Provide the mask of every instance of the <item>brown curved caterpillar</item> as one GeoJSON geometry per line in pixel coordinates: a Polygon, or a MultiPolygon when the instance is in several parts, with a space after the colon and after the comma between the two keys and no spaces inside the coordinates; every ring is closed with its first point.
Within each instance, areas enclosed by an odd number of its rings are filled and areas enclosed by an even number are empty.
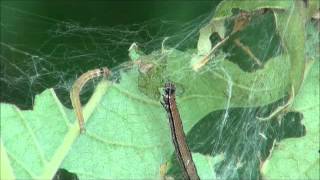
{"type": "Polygon", "coordinates": [[[76,116],[78,120],[80,129],[80,133],[81,133],[85,132],[84,121],[80,99],[80,93],[84,85],[90,80],[94,78],[102,76],[107,77],[111,74],[111,71],[106,67],[101,68],[92,70],[91,70],[81,75],[75,82],[72,87],[72,89],[70,93],[70,97],[76,116]]]}

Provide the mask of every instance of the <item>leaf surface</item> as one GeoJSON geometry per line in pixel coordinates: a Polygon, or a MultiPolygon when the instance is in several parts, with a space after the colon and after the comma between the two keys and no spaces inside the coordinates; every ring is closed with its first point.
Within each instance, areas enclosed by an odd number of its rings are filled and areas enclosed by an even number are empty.
{"type": "Polygon", "coordinates": [[[43,179],[52,178],[55,172],[68,152],[68,150],[78,133],[77,126],[72,122],[74,118],[72,111],[62,106],[55,94],[53,90],[48,90],[36,97],[36,102],[33,110],[22,111],[13,105],[5,104],[1,103],[1,141],[3,145],[0,152],[8,155],[10,161],[10,165],[16,178],[19,179],[43,179]]]}
{"type": "Polygon", "coordinates": [[[263,166],[262,171],[266,179],[315,179],[319,178],[319,161],[320,163],[319,152],[320,147],[319,144],[320,140],[319,138],[320,128],[319,99],[319,62],[317,59],[305,81],[300,92],[296,97],[292,109],[294,111],[301,112],[303,115],[303,122],[306,128],[306,136],[297,139],[295,138],[283,140],[279,144],[275,146],[274,150],[271,156],[263,166]]]}
{"type": "MultiPolygon", "coordinates": [[[[86,123],[87,132],[78,136],[78,126],[72,111],[62,106],[52,90],[48,90],[36,97],[34,111],[22,111],[13,105],[1,104],[1,140],[4,146],[1,150],[7,153],[16,178],[37,178],[51,179],[59,166],[77,174],[81,179],[92,178],[158,178],[160,166],[168,160],[173,148],[171,144],[169,128],[167,121],[166,114],[159,101],[150,98],[140,91],[137,84],[139,74],[138,69],[134,68],[122,73],[120,83],[111,84],[104,81],[97,87],[93,96],[83,110],[86,123]]],[[[205,70],[196,74],[184,62],[191,58],[191,54],[175,51],[168,58],[168,65],[165,72],[169,78],[185,90],[177,99],[186,132],[199,120],[209,112],[223,108],[231,97],[230,106],[253,106],[261,104],[266,104],[283,96],[287,86],[282,80],[287,78],[288,73],[284,73],[287,66],[286,58],[282,56],[277,57],[269,61],[265,68],[254,73],[243,72],[239,67],[227,61],[222,61],[217,71],[205,70]],[[232,96],[225,95],[225,90],[228,86],[232,83],[232,96]],[[269,96],[260,96],[265,93],[269,96]]]]}

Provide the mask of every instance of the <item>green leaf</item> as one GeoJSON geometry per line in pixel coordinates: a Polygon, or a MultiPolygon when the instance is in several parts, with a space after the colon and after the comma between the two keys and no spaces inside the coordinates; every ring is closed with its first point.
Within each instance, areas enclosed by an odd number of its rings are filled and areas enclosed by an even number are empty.
{"type": "Polygon", "coordinates": [[[293,2],[287,1],[251,1],[228,0],[224,0],[226,1],[221,1],[217,7],[215,13],[213,17],[208,24],[201,28],[198,43],[198,47],[197,45],[199,55],[206,55],[211,50],[212,46],[210,39],[210,36],[215,32],[217,32],[221,39],[225,38],[226,26],[225,28],[224,22],[225,24],[225,19],[231,16],[232,16],[232,9],[237,8],[249,12],[251,12],[265,8],[278,9],[284,9],[288,10],[292,3],[293,2]]]}
{"type": "MultiPolygon", "coordinates": [[[[30,111],[22,111],[13,105],[1,104],[1,140],[4,146],[3,150],[8,154],[11,167],[16,178],[23,179],[51,179],[58,168],[65,168],[77,174],[81,179],[94,178],[111,178],[115,179],[124,178],[159,178],[160,166],[168,160],[170,155],[173,151],[166,114],[159,101],[151,99],[140,91],[138,84],[139,72],[136,68],[121,73],[121,80],[119,84],[103,82],[97,87],[93,96],[83,110],[86,121],[86,133],[79,135],[78,126],[72,111],[62,106],[52,90],[48,90],[36,97],[34,109],[30,111]]],[[[167,68],[165,72],[170,79],[179,85],[183,92],[177,99],[186,132],[199,120],[209,112],[223,108],[228,102],[229,98],[225,91],[229,86],[232,93],[230,106],[254,106],[260,104],[266,104],[283,96],[287,86],[282,80],[287,78],[285,71],[287,66],[287,57],[280,56],[270,60],[265,68],[254,73],[243,72],[239,67],[227,61],[221,61],[216,72],[205,68],[196,74],[183,63],[191,57],[190,53],[175,51],[169,55],[167,68]]]]}
{"type": "MultiPolygon", "coordinates": [[[[170,77],[169,79],[177,84],[182,88],[184,92],[177,101],[182,105],[180,108],[182,118],[188,123],[189,122],[193,124],[202,118],[210,112],[228,107],[253,107],[265,105],[275,101],[284,96],[289,87],[288,84],[289,60],[286,56],[280,56],[270,59],[265,65],[264,69],[258,70],[256,72],[250,73],[242,71],[237,65],[226,60],[219,61],[215,59],[198,72],[193,71],[185,61],[185,59],[191,59],[192,55],[185,53],[178,52],[171,55],[176,58],[168,59],[168,64],[166,74],[170,77]],[[199,108],[193,111],[189,111],[194,108],[195,103],[199,108]],[[178,69],[182,69],[184,71],[175,71],[178,69]]],[[[186,130],[193,126],[191,124],[186,126],[186,130]]]]}
{"type": "Polygon", "coordinates": [[[288,10],[291,6],[292,5],[292,1],[273,1],[265,0],[251,1],[243,0],[245,1],[233,0],[226,0],[224,1],[223,1],[217,6],[215,14],[213,18],[214,20],[223,19],[232,16],[232,9],[237,8],[249,12],[265,8],[276,9],[288,10]]]}
{"type": "MultiPolygon", "coordinates": [[[[13,105],[5,104],[1,103],[1,141],[3,145],[1,151],[6,153],[9,158],[11,167],[16,178],[19,179],[33,179],[37,178],[42,179],[48,179],[52,178],[68,151],[74,140],[78,134],[78,128],[74,122],[70,121],[74,119],[72,111],[62,106],[52,89],[48,90],[36,97],[35,102],[34,110],[22,111],[13,105]]],[[[1,159],[1,164],[3,160],[1,159]]]]}
{"type": "Polygon", "coordinates": [[[291,84],[294,88],[295,93],[298,93],[302,83],[304,75],[305,61],[305,43],[306,39],[305,35],[306,17],[307,10],[304,6],[303,1],[292,1],[294,2],[292,6],[286,13],[282,12],[275,12],[276,23],[277,25],[277,29],[279,33],[283,40],[283,43],[287,52],[290,56],[291,69],[290,74],[290,78],[291,84]]]}
{"type": "Polygon", "coordinates": [[[199,153],[194,153],[192,155],[194,161],[195,161],[198,171],[197,169],[200,179],[215,179],[219,178],[217,177],[215,172],[213,169],[214,166],[224,159],[223,153],[214,157],[210,156],[206,156],[199,153]]]}
{"type": "Polygon", "coordinates": [[[202,29],[198,43],[198,50],[200,55],[205,52],[209,52],[211,48],[211,42],[208,40],[211,34],[216,31],[220,33],[219,29],[223,29],[221,21],[231,16],[232,16],[232,10],[236,8],[249,12],[252,12],[261,9],[265,8],[272,9],[274,13],[278,32],[282,38],[282,39],[286,52],[289,55],[291,64],[290,79],[291,84],[294,88],[295,93],[298,93],[302,82],[303,81],[305,61],[305,23],[308,18],[308,13],[312,12],[316,9],[317,5],[315,2],[311,2],[309,9],[304,7],[306,6],[303,1],[268,1],[264,0],[256,1],[235,1],[232,0],[228,1],[222,1],[217,7],[214,15],[210,23],[202,29]],[[278,11],[283,10],[285,11],[278,11]]]}
{"type": "Polygon", "coordinates": [[[300,93],[296,97],[293,106],[291,110],[301,112],[303,115],[303,121],[306,128],[306,137],[295,139],[297,138],[288,139],[281,141],[274,149],[271,156],[265,163],[262,169],[263,176],[267,179],[318,179],[320,174],[319,164],[320,160],[319,155],[319,128],[320,124],[319,115],[319,77],[319,61],[317,60],[312,66],[309,74],[305,80],[300,93]]]}
{"type": "MultiPolygon", "coordinates": [[[[224,39],[226,31],[225,22],[226,18],[231,17],[233,9],[239,9],[243,10],[247,12],[253,12],[258,10],[267,8],[270,9],[276,9],[287,10],[293,5],[292,1],[270,1],[266,0],[252,1],[227,0],[226,0],[220,2],[216,8],[215,13],[213,17],[208,24],[201,28],[200,33],[199,39],[197,44],[198,54],[200,57],[209,53],[212,48],[211,40],[210,39],[211,35],[215,32],[219,35],[221,39],[224,39]]],[[[196,63],[199,61],[198,57],[195,57],[192,63],[196,63]]]]}
{"type": "Polygon", "coordinates": [[[14,179],[14,175],[12,169],[10,165],[10,163],[7,153],[6,153],[2,143],[1,141],[1,147],[0,151],[1,155],[1,164],[0,168],[1,168],[0,174],[1,176],[0,178],[3,179],[14,179]]]}

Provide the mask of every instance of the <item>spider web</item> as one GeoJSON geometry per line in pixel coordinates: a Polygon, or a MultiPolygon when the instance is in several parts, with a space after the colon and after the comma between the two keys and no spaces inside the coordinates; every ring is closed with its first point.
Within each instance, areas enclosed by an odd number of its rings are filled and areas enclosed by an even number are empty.
{"type": "MultiPolygon", "coordinates": [[[[203,16],[197,18],[189,22],[182,24],[180,22],[168,20],[154,19],[134,24],[109,26],[84,26],[77,22],[71,21],[62,21],[43,16],[27,11],[12,7],[10,3],[3,3],[2,8],[6,17],[11,16],[12,19],[6,18],[2,18],[1,27],[2,31],[1,40],[2,57],[1,66],[1,80],[3,91],[1,95],[1,101],[13,103],[24,109],[28,109],[32,108],[34,96],[49,87],[53,87],[63,95],[58,98],[63,98],[62,102],[67,103],[69,98],[66,94],[69,90],[76,77],[91,69],[106,66],[112,68],[119,69],[116,66],[128,60],[128,49],[133,42],[136,42],[143,51],[147,54],[161,47],[161,43],[165,37],[170,37],[166,44],[175,44],[178,40],[181,41],[179,47],[183,48],[190,47],[190,41],[196,42],[196,35],[197,31],[193,26],[201,20],[203,21],[203,16]],[[29,32],[22,32],[18,31],[19,25],[12,22],[22,23],[26,21],[30,27],[29,32]],[[24,36],[29,33],[32,37],[36,36],[36,40],[24,36]],[[178,29],[182,30],[175,33],[178,29]]],[[[83,92],[86,94],[87,88],[83,92]]],[[[84,98],[88,97],[84,94],[84,98]]]]}
{"type": "MultiPolygon", "coordinates": [[[[154,19],[138,24],[111,26],[83,25],[74,21],[62,21],[42,16],[8,6],[2,5],[2,13],[10,14],[10,19],[2,18],[1,25],[1,94],[0,98],[1,102],[7,102],[15,104],[22,109],[32,109],[34,96],[46,89],[53,87],[64,105],[71,107],[68,93],[73,83],[77,77],[88,70],[106,66],[112,67],[113,75],[110,79],[117,83],[121,82],[121,74],[132,67],[128,55],[128,49],[134,42],[144,54],[149,55],[162,48],[169,50],[173,49],[195,52],[199,35],[199,30],[210,21],[213,12],[206,13],[186,23],[180,23],[173,21],[154,19]],[[32,45],[18,44],[13,41],[25,35],[16,30],[17,26],[11,22],[24,20],[31,24],[49,26],[49,29],[34,30],[40,44],[32,45]]],[[[224,92],[225,100],[221,102],[223,108],[210,112],[191,128],[187,135],[187,140],[192,152],[212,156],[222,155],[224,159],[211,167],[218,179],[261,179],[260,170],[261,163],[267,159],[275,143],[287,138],[304,136],[306,132],[305,127],[301,124],[302,114],[297,112],[291,112],[273,118],[282,120],[259,121],[257,117],[266,117],[289,100],[288,94],[283,91],[283,96],[272,103],[260,106],[252,106],[234,107],[233,97],[235,84],[234,79],[218,60],[207,64],[200,73],[215,72],[220,72],[228,82],[224,92]]],[[[284,51],[281,43],[281,39],[276,31],[275,19],[270,11],[263,14],[254,16],[245,28],[234,35],[232,39],[219,48],[215,54],[216,59],[226,59],[240,67],[242,71],[250,74],[264,68],[255,62],[249,52],[254,52],[254,56],[259,60],[261,64],[266,64],[270,59],[279,55],[284,51]]],[[[93,80],[81,91],[82,105],[87,102],[99,80],[93,80]]],[[[171,160],[173,164],[166,175],[181,178],[180,168],[173,153],[171,160]]],[[[151,88],[144,89],[145,83],[140,90],[151,98],[159,98],[161,92],[151,88]]],[[[192,69],[183,67],[173,71],[178,81],[183,79],[182,75],[192,73],[192,69]]],[[[210,38],[213,45],[222,41],[217,34],[213,34],[210,38]]],[[[235,20],[231,18],[226,23],[227,31],[231,31],[235,20]]],[[[183,96],[184,92],[183,85],[177,84],[178,98],[183,96]]],[[[201,90],[211,92],[210,85],[201,90]]],[[[157,77],[151,77],[150,81],[156,81],[157,77]]],[[[195,107],[207,105],[199,104],[194,104],[195,107]]],[[[168,77],[161,77],[161,83],[168,77]]],[[[155,60],[161,62],[161,56],[155,60]]],[[[234,16],[241,12],[235,11],[234,16]]]]}

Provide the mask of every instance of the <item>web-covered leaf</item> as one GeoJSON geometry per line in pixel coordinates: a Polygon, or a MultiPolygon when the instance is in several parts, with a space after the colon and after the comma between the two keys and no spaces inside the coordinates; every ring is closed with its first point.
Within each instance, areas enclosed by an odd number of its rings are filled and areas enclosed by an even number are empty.
{"type": "MultiPolygon", "coordinates": [[[[105,92],[103,84],[98,87],[90,102],[84,107],[84,115],[87,120],[87,132],[79,136],[72,112],[61,105],[57,100],[53,91],[47,91],[38,97],[33,111],[21,111],[13,105],[2,104],[1,123],[1,137],[6,151],[9,156],[11,165],[17,178],[51,177],[63,159],[61,166],[77,174],[82,178],[152,178],[159,177],[159,168],[169,157],[172,152],[166,116],[159,102],[151,99],[139,91],[137,84],[139,72],[136,68],[122,73],[120,83],[110,85],[105,92]]],[[[284,78],[282,72],[286,67],[285,58],[270,60],[270,64],[264,69],[255,73],[249,74],[241,71],[239,67],[226,62],[221,65],[225,70],[214,72],[207,72],[196,74],[190,74],[189,82],[180,77],[188,77],[186,69],[179,73],[178,67],[182,67],[183,62],[190,58],[191,54],[175,51],[169,57],[168,62],[173,63],[165,73],[171,72],[170,78],[177,83],[183,84],[184,92],[178,100],[186,132],[201,118],[209,111],[225,107],[228,97],[223,94],[229,80],[224,73],[237,74],[237,80],[234,80],[233,95],[238,100],[233,102],[231,106],[249,106],[253,103],[262,104],[270,102],[283,96],[285,86],[278,86],[283,84],[276,84],[274,88],[269,84],[257,84],[257,97],[253,96],[249,87],[255,79],[265,78],[262,82],[271,82],[277,79],[280,81],[284,78]],[[266,98],[258,98],[262,92],[272,94],[266,98]],[[203,104],[193,111],[190,111],[192,104],[203,104]],[[246,98],[250,94],[254,101],[243,101],[241,97],[246,98]],[[206,94],[210,88],[212,95],[206,94]],[[214,82],[211,86],[209,82],[214,82]]]]}
{"type": "MultiPolygon", "coordinates": [[[[59,167],[75,173],[82,179],[140,179],[144,178],[153,179],[162,177],[161,166],[169,160],[173,150],[166,114],[160,103],[161,89],[165,81],[171,81],[177,85],[177,100],[184,126],[186,132],[210,112],[223,109],[227,111],[233,107],[254,107],[269,104],[286,96],[291,84],[300,87],[304,55],[304,38],[294,36],[291,30],[302,36],[304,31],[302,17],[289,13],[297,8],[291,3],[284,1],[270,2],[264,1],[253,3],[235,1],[223,1],[217,10],[217,16],[228,17],[233,7],[251,11],[263,8],[272,8],[284,10],[275,16],[278,23],[277,30],[282,38],[286,51],[275,55],[267,60],[262,68],[252,72],[246,72],[236,64],[229,61],[226,53],[212,57],[209,62],[196,72],[190,65],[196,50],[182,51],[175,49],[169,49],[155,55],[151,53],[143,58],[138,66],[134,65],[127,69],[122,68],[114,73],[118,82],[103,81],[98,85],[92,97],[83,110],[85,119],[86,133],[79,135],[79,129],[72,110],[66,108],[60,103],[52,89],[48,90],[37,96],[33,110],[27,111],[22,111],[13,105],[1,104],[1,155],[8,158],[1,158],[1,167],[6,167],[6,174],[1,170],[1,178],[31,179],[51,179],[59,167]],[[295,43],[300,43],[301,51],[296,51],[295,43]],[[288,28],[287,23],[293,28],[288,28]]],[[[211,158],[206,162],[201,155],[195,155],[196,164],[199,169],[200,176],[205,178],[215,176],[215,172],[207,169],[211,158]]],[[[211,48],[210,33],[200,39],[206,42],[210,42],[209,46],[198,47],[198,52],[207,53],[211,48]]],[[[225,28],[221,22],[215,28],[221,34],[225,34],[225,28]]],[[[313,177],[315,168],[311,168],[313,177]]],[[[238,62],[243,61],[240,56],[238,62]]]]}

